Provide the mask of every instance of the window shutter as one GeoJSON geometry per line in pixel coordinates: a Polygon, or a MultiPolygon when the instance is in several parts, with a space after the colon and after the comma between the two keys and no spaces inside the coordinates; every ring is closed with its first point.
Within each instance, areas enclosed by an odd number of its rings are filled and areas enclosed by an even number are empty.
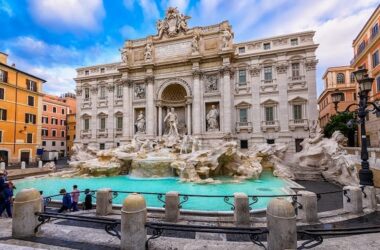
{"type": "Polygon", "coordinates": [[[25,123],[28,123],[28,114],[25,114],[25,123]]]}
{"type": "Polygon", "coordinates": [[[7,120],[7,110],[4,109],[3,112],[3,117],[2,117],[4,121],[7,120]]]}

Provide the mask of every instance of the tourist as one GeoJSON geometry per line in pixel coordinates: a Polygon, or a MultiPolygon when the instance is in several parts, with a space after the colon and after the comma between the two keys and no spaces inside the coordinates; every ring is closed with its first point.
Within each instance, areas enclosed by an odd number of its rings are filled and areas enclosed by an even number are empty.
{"type": "Polygon", "coordinates": [[[3,177],[5,182],[8,181],[8,174],[7,170],[4,170],[3,173],[4,176],[3,177]]]}
{"type": "Polygon", "coordinates": [[[72,204],[71,197],[69,193],[67,193],[65,189],[61,189],[60,192],[61,195],[63,195],[62,201],[62,205],[60,209],[59,208],[58,213],[61,213],[70,209],[72,204]]]}
{"type": "Polygon", "coordinates": [[[9,218],[12,218],[12,211],[11,206],[13,194],[13,192],[9,185],[9,183],[6,183],[3,185],[3,189],[0,194],[0,217],[1,217],[5,209],[9,218]]]}
{"type": "Polygon", "coordinates": [[[72,211],[74,212],[78,211],[78,207],[77,207],[79,199],[80,193],[78,189],[77,190],[77,185],[74,185],[73,187],[73,191],[71,192],[72,204],[72,211]]]}
{"type": "Polygon", "coordinates": [[[46,206],[47,204],[44,196],[43,195],[43,191],[40,191],[41,200],[41,204],[42,212],[45,212],[46,210],[46,206]]]}
{"type": "Polygon", "coordinates": [[[1,170],[0,173],[0,191],[2,191],[4,187],[5,181],[4,174],[1,170]]]}
{"type": "Polygon", "coordinates": [[[91,210],[92,208],[92,196],[89,189],[85,189],[85,200],[83,209],[86,210],[91,210]]]}

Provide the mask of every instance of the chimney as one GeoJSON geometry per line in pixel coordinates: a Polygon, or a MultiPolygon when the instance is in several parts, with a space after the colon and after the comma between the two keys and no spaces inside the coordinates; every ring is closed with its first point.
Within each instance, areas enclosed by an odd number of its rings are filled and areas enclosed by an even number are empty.
{"type": "Polygon", "coordinates": [[[0,51],[0,63],[5,64],[7,64],[7,61],[8,55],[0,51]]]}

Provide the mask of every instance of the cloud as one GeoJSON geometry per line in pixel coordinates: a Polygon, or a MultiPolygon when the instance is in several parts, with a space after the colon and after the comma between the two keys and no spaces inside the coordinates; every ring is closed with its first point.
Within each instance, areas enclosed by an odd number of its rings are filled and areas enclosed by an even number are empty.
{"type": "Polygon", "coordinates": [[[39,24],[50,29],[60,31],[95,31],[100,30],[100,22],[105,16],[105,12],[102,0],[53,0],[55,1],[47,0],[29,0],[29,9],[32,16],[39,24]]]}
{"type": "Polygon", "coordinates": [[[140,37],[140,33],[133,27],[128,25],[124,25],[120,30],[120,34],[121,33],[124,39],[135,39],[140,37]]]}
{"type": "Polygon", "coordinates": [[[163,1],[163,5],[162,5],[165,10],[169,7],[178,7],[178,10],[183,13],[186,12],[186,11],[189,6],[189,0],[170,0],[168,1],[163,1]]]}
{"type": "Polygon", "coordinates": [[[9,4],[4,0],[0,0],[0,13],[3,12],[9,16],[10,17],[14,16],[13,15],[13,11],[9,4]]]}

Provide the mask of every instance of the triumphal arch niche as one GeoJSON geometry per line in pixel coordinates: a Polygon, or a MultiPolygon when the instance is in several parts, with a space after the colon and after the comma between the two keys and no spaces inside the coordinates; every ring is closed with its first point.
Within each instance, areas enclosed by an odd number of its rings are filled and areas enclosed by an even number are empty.
{"type": "Polygon", "coordinates": [[[169,7],[164,17],[156,22],[157,33],[140,39],[126,40],[120,50],[121,62],[85,67],[77,69],[77,100],[79,108],[77,137],[82,143],[95,144],[107,148],[128,142],[137,135],[146,138],[155,138],[172,135],[182,137],[187,134],[200,139],[204,145],[235,139],[248,146],[256,142],[280,142],[291,143],[295,149],[294,142],[309,137],[309,120],[317,120],[315,77],[315,66],[317,61],[314,54],[317,47],[313,41],[314,32],[305,32],[233,44],[234,34],[231,26],[227,20],[214,25],[199,27],[189,27],[190,17],[179,12],[177,8],[169,7]],[[100,123],[99,113],[107,114],[100,123]],[[295,99],[303,101],[295,103],[295,99]]]}

